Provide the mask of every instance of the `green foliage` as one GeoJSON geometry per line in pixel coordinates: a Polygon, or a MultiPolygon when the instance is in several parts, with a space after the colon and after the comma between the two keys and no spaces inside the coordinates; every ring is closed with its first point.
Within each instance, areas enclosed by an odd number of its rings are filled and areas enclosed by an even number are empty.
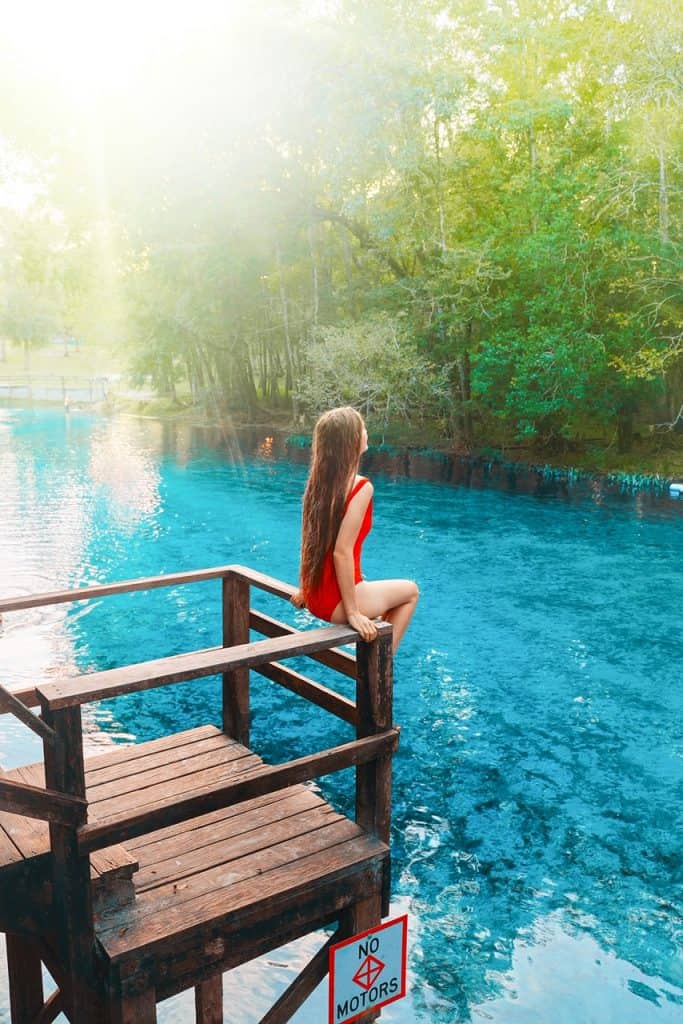
{"type": "Polygon", "coordinates": [[[375,315],[337,327],[321,328],[316,338],[307,346],[305,354],[305,371],[298,385],[297,396],[303,408],[311,419],[333,405],[354,404],[368,418],[386,426],[391,418],[422,422],[425,417],[436,418],[444,416],[449,392],[448,386],[426,359],[418,353],[416,345],[401,321],[387,316],[375,315]]]}
{"type": "Polygon", "coordinates": [[[132,368],[172,399],[179,384],[214,415],[238,408],[251,415],[282,409],[310,415],[335,401],[353,402],[383,423],[394,417],[416,423],[433,416],[466,446],[494,419],[507,436],[550,440],[575,436],[587,420],[626,445],[634,416],[671,421],[683,400],[683,310],[681,280],[681,64],[683,13],[674,0],[592,0],[579,6],[556,0],[344,1],[326,8],[280,0],[234,22],[217,8],[213,23],[167,24],[163,45],[150,47],[124,82],[74,104],[44,68],[26,66],[0,41],[0,115],[3,132],[14,148],[13,174],[33,183],[36,199],[19,225],[0,225],[4,324],[24,293],[40,334],[41,310],[53,303],[61,329],[113,346],[126,339],[132,368]]]}

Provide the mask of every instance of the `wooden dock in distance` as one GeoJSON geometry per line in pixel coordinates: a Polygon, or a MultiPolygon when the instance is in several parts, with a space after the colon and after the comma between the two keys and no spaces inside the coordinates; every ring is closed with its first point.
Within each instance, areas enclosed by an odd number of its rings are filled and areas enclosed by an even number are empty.
{"type": "MultiPolygon", "coordinates": [[[[212,579],[222,581],[223,646],[75,677],[13,693],[0,685],[0,712],[11,712],[43,738],[44,761],[0,774],[0,929],[6,933],[12,1024],[50,1024],[62,1011],[73,1024],[147,1024],[156,1020],[157,1001],[194,987],[197,1023],[223,1022],[222,976],[225,971],[320,927],[337,926],[333,935],[263,1018],[260,1024],[285,1024],[326,975],[329,945],[378,924],[388,910],[390,871],[391,760],[399,739],[392,721],[392,627],[380,623],[377,640],[366,645],[351,628],[337,625],[304,632],[249,608],[252,585],[288,599],[294,588],[242,566],[228,567],[1,601],[0,612],[212,579]],[[180,733],[83,759],[81,704],[214,674],[222,674],[222,728],[201,724],[180,733]],[[355,736],[344,744],[276,765],[267,765],[249,745],[249,682],[252,669],[354,726],[355,736]],[[355,821],[337,812],[307,783],[352,766],[356,776],[355,821]],[[356,680],[355,702],[282,663],[304,655],[356,680]],[[47,965],[59,988],[45,1001],[40,963],[47,965]],[[337,648],[354,642],[356,657],[337,648]],[[250,643],[250,628],[266,637],[250,643]]],[[[377,1019],[371,1011],[360,1020],[377,1019]]]]}

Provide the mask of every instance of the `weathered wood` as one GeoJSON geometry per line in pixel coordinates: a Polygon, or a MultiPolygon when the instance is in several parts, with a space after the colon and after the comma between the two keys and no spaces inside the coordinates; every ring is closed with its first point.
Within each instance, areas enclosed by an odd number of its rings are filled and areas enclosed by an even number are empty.
{"type": "Polygon", "coordinates": [[[240,781],[207,787],[180,800],[172,797],[128,815],[120,815],[99,823],[85,825],[79,829],[79,849],[83,853],[118,843],[148,831],[226,806],[323,776],[356,765],[363,764],[395,749],[398,742],[398,731],[392,729],[382,734],[344,744],[320,753],[306,756],[279,766],[261,768],[249,773],[249,777],[240,781]]]}
{"type": "Polygon", "coordinates": [[[222,973],[219,972],[195,987],[195,1004],[196,1024],[223,1024],[223,982],[222,973]]]}
{"type": "Polygon", "coordinates": [[[7,963],[9,979],[11,1017],[12,1024],[32,1024],[43,1007],[43,989],[41,960],[35,943],[31,940],[9,932],[6,936],[7,963]]]}
{"type": "Polygon", "coordinates": [[[82,824],[86,819],[87,800],[66,795],[54,790],[44,789],[18,782],[0,778],[0,805],[5,811],[31,818],[74,826],[82,824]]]}
{"type": "MultiPolygon", "coordinates": [[[[222,673],[222,716],[224,732],[245,746],[249,746],[250,715],[249,666],[244,666],[222,673]]],[[[249,583],[233,574],[223,578],[222,589],[222,628],[224,649],[249,644],[249,583]]]]}
{"type": "Polygon", "coordinates": [[[38,687],[42,708],[54,710],[192,679],[259,665],[286,658],[315,653],[338,645],[358,641],[358,634],[347,626],[329,626],[299,634],[279,637],[241,645],[228,649],[218,648],[178,655],[116,669],[89,674],[38,687]]]}
{"type": "Polygon", "coordinates": [[[109,1016],[109,1024],[156,1024],[157,1019],[156,1006],[156,994],[154,988],[149,988],[145,991],[126,994],[114,998],[111,1002],[109,1016]]]}
{"type": "Polygon", "coordinates": [[[234,566],[223,566],[203,570],[141,578],[107,584],[100,584],[68,590],[57,591],[0,600],[0,612],[5,612],[92,599],[106,596],[179,585],[222,578],[234,570],[234,566]]]}
{"type": "Polygon", "coordinates": [[[0,868],[16,862],[20,862],[24,859],[20,849],[12,839],[0,824],[0,868]]]}
{"type": "MultiPolygon", "coordinates": [[[[352,679],[356,679],[356,658],[349,653],[334,648],[320,652],[309,653],[309,657],[352,679]]],[[[261,612],[252,609],[250,613],[250,625],[252,629],[267,637],[298,636],[300,631],[293,627],[261,612]]]]}
{"type": "MultiPolygon", "coordinates": [[[[145,958],[171,957],[208,940],[218,926],[226,939],[239,936],[240,944],[247,928],[254,927],[259,934],[276,931],[280,917],[286,908],[307,905],[320,916],[346,904],[351,892],[355,900],[380,884],[381,867],[387,855],[387,846],[373,837],[365,835],[351,822],[346,821],[262,853],[255,862],[232,866],[222,877],[217,869],[198,879],[192,888],[173,890],[172,885],[140,896],[133,911],[118,911],[103,916],[97,935],[111,962],[134,957],[133,971],[143,968],[145,958]],[[367,870],[371,874],[363,876],[361,888],[354,889],[355,882],[367,870]]],[[[237,947],[232,965],[250,958],[251,950],[237,947]]]]}
{"type": "MultiPolygon", "coordinates": [[[[376,889],[364,899],[351,906],[341,918],[341,925],[347,932],[351,936],[359,934],[380,924],[382,919],[381,890],[376,889]]],[[[381,1011],[372,1010],[354,1019],[361,1024],[367,1024],[378,1019],[381,1011]]]]}
{"type": "MultiPolygon", "coordinates": [[[[95,990],[94,935],[89,859],[78,850],[76,830],[69,826],[50,822],[50,844],[52,849],[54,902],[61,954],[69,984],[69,1009],[72,1020],[95,1020],[100,1010],[95,990]]],[[[57,734],[57,743],[53,746],[45,744],[45,776],[47,785],[68,795],[85,798],[85,783],[80,706],[53,711],[44,711],[47,720],[57,734]]]]}
{"type": "MultiPolygon", "coordinates": [[[[357,650],[358,674],[356,692],[356,702],[358,711],[357,736],[361,738],[384,733],[392,725],[392,644],[391,635],[382,634],[370,643],[359,642],[357,650]]],[[[358,768],[356,775],[356,820],[363,827],[388,843],[391,812],[391,757],[383,756],[358,768]]]]}
{"type": "MultiPolygon", "coordinates": [[[[304,787],[297,787],[273,804],[257,806],[244,813],[236,813],[215,822],[181,832],[143,847],[139,850],[140,866],[136,881],[137,891],[160,884],[166,876],[179,877],[184,859],[188,860],[191,871],[197,871],[198,862],[195,858],[203,856],[207,849],[211,851],[211,859],[216,863],[235,856],[235,848],[231,842],[228,854],[226,844],[237,837],[254,837],[281,822],[313,809],[324,809],[329,814],[331,810],[320,797],[304,787]]],[[[195,824],[195,820],[184,824],[189,827],[195,824]]]]}
{"type": "Polygon", "coordinates": [[[186,734],[164,737],[167,741],[177,739],[177,743],[167,743],[162,745],[160,740],[121,748],[121,756],[107,755],[86,760],[85,766],[87,791],[90,792],[95,786],[131,775],[138,771],[147,771],[153,768],[183,763],[187,758],[224,748],[226,744],[226,736],[212,725],[203,729],[193,730],[186,734]]]}
{"type": "Polygon", "coordinates": [[[302,696],[312,703],[324,709],[351,724],[356,724],[356,708],[354,703],[349,699],[295,671],[286,666],[276,662],[268,665],[256,666],[255,671],[290,691],[302,696]]]}
{"type": "Polygon", "coordinates": [[[176,886],[192,877],[215,867],[221,868],[234,861],[250,858],[262,850],[300,836],[306,836],[313,831],[345,819],[323,802],[321,806],[268,823],[267,828],[253,828],[249,832],[217,837],[216,842],[181,853],[170,851],[168,857],[140,870],[136,879],[136,890],[138,894],[170,883],[176,886]]]}
{"type": "Polygon", "coordinates": [[[262,590],[269,592],[288,601],[295,594],[296,587],[253,569],[240,565],[232,565],[230,568],[232,574],[262,590]]]}
{"type": "MultiPolygon", "coordinates": [[[[172,802],[183,796],[191,796],[192,793],[205,791],[208,787],[221,784],[245,775],[258,768],[262,762],[256,755],[248,754],[245,748],[238,747],[243,751],[241,756],[220,762],[213,768],[207,768],[188,775],[183,775],[174,780],[172,773],[167,774],[166,780],[146,788],[134,789],[119,796],[109,796],[106,800],[98,801],[96,789],[90,809],[89,820],[94,825],[101,821],[107,821],[113,817],[118,818],[130,813],[144,812],[146,807],[153,807],[164,801],[172,802]]],[[[171,823],[170,817],[163,824],[171,823]]]]}
{"type": "Polygon", "coordinates": [[[0,713],[10,713],[45,741],[53,744],[56,736],[51,728],[38,716],[31,712],[23,702],[15,695],[0,684],[0,713]]]}
{"type": "MultiPolygon", "coordinates": [[[[35,687],[29,687],[10,691],[14,697],[22,703],[26,707],[39,706],[40,702],[38,696],[37,691],[35,687]]],[[[0,714],[6,713],[0,708],[0,714]]]]}
{"type": "Polygon", "coordinates": [[[262,1018],[259,1024],[286,1024],[325,977],[328,972],[330,947],[345,937],[337,930],[314,956],[266,1014],[262,1018]]]}
{"type": "Polygon", "coordinates": [[[51,1024],[66,1008],[66,1002],[64,994],[60,989],[56,989],[49,997],[36,1018],[34,1019],[33,1024],[51,1024]]]}

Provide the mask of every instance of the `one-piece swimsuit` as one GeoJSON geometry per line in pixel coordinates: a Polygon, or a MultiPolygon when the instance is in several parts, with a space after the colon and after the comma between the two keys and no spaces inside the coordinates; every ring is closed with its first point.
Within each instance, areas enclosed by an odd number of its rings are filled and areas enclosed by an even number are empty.
{"type": "MultiPolygon", "coordinates": [[[[334,566],[333,553],[333,546],[325,555],[320,583],[306,595],[306,605],[309,611],[317,617],[331,622],[332,614],[342,598],[334,566]]],[[[362,545],[372,526],[372,497],[369,502],[358,534],[353,549],[354,571],[354,583],[358,584],[363,579],[360,562],[362,545]]],[[[344,515],[351,501],[364,485],[369,482],[367,478],[361,477],[356,483],[347,497],[344,509],[344,515]]]]}

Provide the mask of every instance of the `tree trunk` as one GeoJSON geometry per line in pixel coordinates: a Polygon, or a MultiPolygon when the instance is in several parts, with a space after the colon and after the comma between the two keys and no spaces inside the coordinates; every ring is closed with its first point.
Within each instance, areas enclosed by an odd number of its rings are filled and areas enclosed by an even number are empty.
{"type": "Polygon", "coordinates": [[[617,418],[617,447],[619,453],[626,453],[630,451],[633,443],[633,412],[630,408],[619,410],[617,418]]]}
{"type": "Polygon", "coordinates": [[[660,142],[658,155],[659,159],[659,230],[660,240],[663,245],[669,244],[669,214],[668,193],[667,174],[666,163],[663,144],[660,142]]]}

